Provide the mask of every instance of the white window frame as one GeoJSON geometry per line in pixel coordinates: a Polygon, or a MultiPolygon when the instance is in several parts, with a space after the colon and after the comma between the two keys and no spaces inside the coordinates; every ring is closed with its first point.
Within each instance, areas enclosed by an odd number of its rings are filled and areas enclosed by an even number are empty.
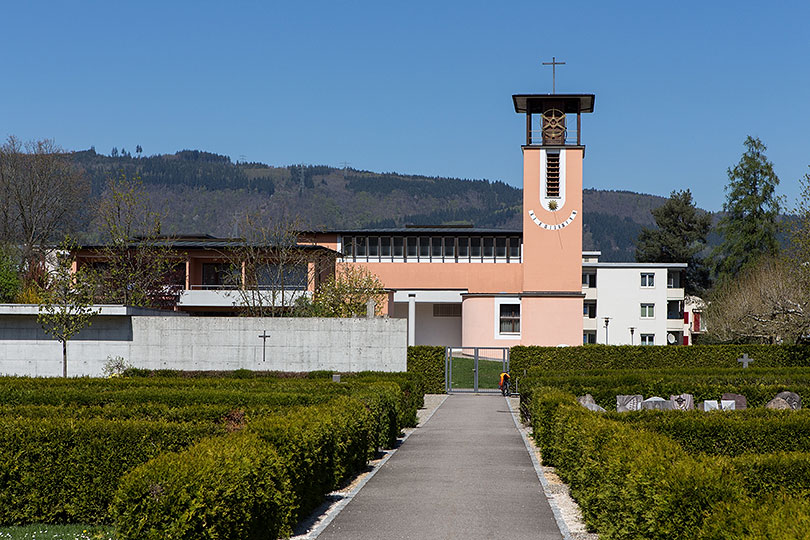
{"type": "Polygon", "coordinates": [[[640,342],[642,346],[648,346],[655,345],[655,334],[641,334],[640,337],[640,342]]]}
{"type": "Polygon", "coordinates": [[[655,303],[640,303],[640,319],[655,319],[655,303]],[[652,314],[649,313],[652,312],[652,314]]]}
{"type": "Polygon", "coordinates": [[[655,272],[641,272],[640,276],[641,278],[641,288],[655,288],[655,272]]]}
{"type": "Polygon", "coordinates": [[[523,326],[523,313],[521,299],[517,297],[501,297],[499,298],[495,298],[494,305],[494,339],[507,339],[511,340],[520,339],[523,326]],[[521,332],[513,333],[500,332],[500,306],[504,304],[517,304],[520,310],[521,332]]]}

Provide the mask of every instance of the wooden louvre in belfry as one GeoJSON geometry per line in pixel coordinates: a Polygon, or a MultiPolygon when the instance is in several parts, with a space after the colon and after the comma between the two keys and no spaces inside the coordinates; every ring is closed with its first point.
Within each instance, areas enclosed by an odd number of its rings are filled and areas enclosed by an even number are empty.
{"type": "Polygon", "coordinates": [[[546,170],[546,197],[552,198],[555,197],[560,197],[560,153],[547,153],[546,170]]]}

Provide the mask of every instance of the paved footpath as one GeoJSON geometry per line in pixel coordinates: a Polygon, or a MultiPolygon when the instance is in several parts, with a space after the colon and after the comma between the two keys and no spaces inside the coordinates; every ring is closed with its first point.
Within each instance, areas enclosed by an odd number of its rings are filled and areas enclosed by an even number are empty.
{"type": "Polygon", "coordinates": [[[521,436],[516,428],[506,400],[500,395],[472,395],[452,394],[425,425],[416,430],[323,531],[317,540],[438,539],[526,539],[541,540],[562,538],[521,436]]]}

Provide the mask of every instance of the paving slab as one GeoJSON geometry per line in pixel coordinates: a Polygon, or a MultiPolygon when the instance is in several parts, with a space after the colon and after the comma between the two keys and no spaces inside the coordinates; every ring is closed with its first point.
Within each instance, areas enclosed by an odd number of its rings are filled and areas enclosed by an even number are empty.
{"type": "Polygon", "coordinates": [[[449,396],[425,425],[413,433],[346,506],[318,536],[318,540],[436,539],[488,539],[497,538],[545,540],[562,540],[561,534],[520,434],[516,427],[508,404],[503,396],[454,394],[449,396]]]}

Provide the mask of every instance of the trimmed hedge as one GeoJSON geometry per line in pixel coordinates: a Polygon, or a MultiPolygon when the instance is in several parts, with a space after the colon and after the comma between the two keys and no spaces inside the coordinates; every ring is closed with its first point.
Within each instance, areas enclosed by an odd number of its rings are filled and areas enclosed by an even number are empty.
{"type": "Polygon", "coordinates": [[[441,394],[445,393],[445,348],[440,346],[409,346],[407,356],[407,372],[420,374],[423,378],[425,393],[441,394]]]}
{"type": "Polygon", "coordinates": [[[534,388],[532,404],[532,424],[536,440],[541,448],[544,463],[555,466],[562,479],[570,485],[572,495],[580,504],[586,522],[598,531],[602,539],[670,539],[759,538],[805,538],[807,529],[795,526],[810,521],[810,504],[803,500],[779,495],[769,499],[766,505],[771,514],[763,516],[755,510],[760,500],[749,495],[742,465],[724,457],[690,455],[671,439],[660,434],[636,429],[632,426],[589,411],[577,404],[573,395],[551,388],[534,388]]]}
{"type": "Polygon", "coordinates": [[[325,495],[364,467],[375,443],[370,410],[357,399],[341,397],[331,404],[297,409],[284,414],[260,420],[250,425],[246,432],[214,440],[207,440],[180,453],[165,455],[130,472],[122,481],[113,506],[121,540],[140,539],[272,538],[290,535],[294,523],[319,505],[325,495]]]}
{"type": "Polygon", "coordinates": [[[181,449],[205,437],[226,432],[223,425],[184,424],[135,420],[110,421],[99,419],[73,420],[61,418],[21,419],[2,417],[0,421],[0,523],[6,525],[25,524],[34,522],[57,523],[84,523],[109,522],[108,507],[120,478],[129,470],[165,452],[181,449]]]}
{"type": "Polygon", "coordinates": [[[524,370],[536,366],[549,370],[635,369],[718,367],[739,367],[737,359],[745,353],[755,360],[752,367],[810,367],[810,346],[802,345],[717,345],[667,346],[659,347],[588,345],[579,347],[553,347],[517,346],[511,348],[510,365],[512,372],[520,377],[524,370]]]}

